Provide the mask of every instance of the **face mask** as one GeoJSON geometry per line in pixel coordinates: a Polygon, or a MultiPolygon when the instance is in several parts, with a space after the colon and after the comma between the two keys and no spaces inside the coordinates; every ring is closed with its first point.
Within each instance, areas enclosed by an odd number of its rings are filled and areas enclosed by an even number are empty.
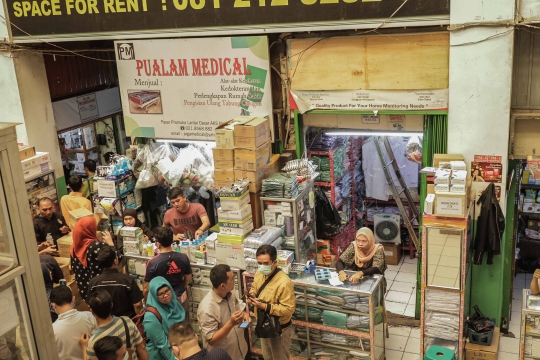
{"type": "Polygon", "coordinates": [[[258,269],[261,274],[265,275],[265,276],[270,274],[272,271],[272,266],[270,265],[259,265],[258,269]]]}
{"type": "Polygon", "coordinates": [[[129,358],[129,354],[126,350],[125,356],[124,354],[124,359],[122,360],[128,360],[129,358]]]}

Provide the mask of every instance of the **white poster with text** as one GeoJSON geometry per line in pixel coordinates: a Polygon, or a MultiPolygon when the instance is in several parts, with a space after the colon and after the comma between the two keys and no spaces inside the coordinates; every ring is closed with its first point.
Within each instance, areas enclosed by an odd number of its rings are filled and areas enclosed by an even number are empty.
{"type": "Polygon", "coordinates": [[[251,37],[239,37],[119,41],[115,42],[115,47],[126,133],[128,136],[149,137],[184,140],[199,140],[214,141],[214,130],[219,124],[242,115],[271,115],[272,111],[268,39],[262,35],[251,37]]]}
{"type": "Polygon", "coordinates": [[[432,90],[354,90],[332,91],[301,91],[299,90],[291,91],[291,96],[301,114],[311,110],[354,110],[359,111],[386,110],[393,111],[416,110],[447,110],[448,106],[448,89],[436,89],[432,90]]]}

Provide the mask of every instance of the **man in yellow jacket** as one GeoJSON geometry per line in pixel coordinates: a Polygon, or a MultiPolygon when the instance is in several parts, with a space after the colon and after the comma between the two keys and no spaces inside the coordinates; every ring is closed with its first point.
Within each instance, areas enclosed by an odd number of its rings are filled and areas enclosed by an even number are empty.
{"type": "Polygon", "coordinates": [[[282,271],[279,271],[277,265],[277,251],[275,247],[270,245],[262,245],[257,249],[256,256],[259,267],[250,290],[250,301],[255,307],[264,311],[272,315],[278,316],[282,329],[282,333],[281,337],[261,339],[263,356],[265,359],[280,360],[288,360],[290,356],[289,349],[291,345],[291,319],[295,309],[295,298],[293,285],[288,275],[282,271]],[[258,296],[256,296],[265,281],[276,271],[278,271],[275,275],[258,296]]]}

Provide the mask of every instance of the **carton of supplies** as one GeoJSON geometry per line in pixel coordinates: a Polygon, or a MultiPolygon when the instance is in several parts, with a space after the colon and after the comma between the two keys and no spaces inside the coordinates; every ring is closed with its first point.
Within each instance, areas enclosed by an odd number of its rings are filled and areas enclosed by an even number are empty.
{"type": "Polygon", "coordinates": [[[270,143],[267,142],[255,149],[251,149],[237,148],[234,151],[234,165],[235,169],[240,170],[256,171],[257,170],[268,165],[269,164],[271,152],[270,143]]]}
{"type": "Polygon", "coordinates": [[[244,193],[241,197],[234,200],[230,200],[227,198],[222,198],[220,202],[221,206],[221,209],[226,211],[241,210],[247,203],[248,205],[250,200],[249,193],[244,193]]]}
{"type": "Polygon", "coordinates": [[[72,236],[71,232],[57,240],[57,247],[60,257],[66,258],[70,258],[70,248],[73,242],[72,236]]]}
{"type": "Polygon", "coordinates": [[[269,141],[270,137],[270,124],[268,116],[264,117],[253,117],[248,121],[234,126],[234,147],[255,149],[269,141]]]}
{"type": "Polygon", "coordinates": [[[217,148],[226,149],[234,149],[234,127],[245,124],[254,119],[254,117],[250,116],[241,116],[221,124],[215,129],[215,139],[217,148]]]}
{"type": "Polygon", "coordinates": [[[218,208],[218,216],[220,221],[228,222],[233,221],[242,221],[247,220],[248,217],[252,215],[252,209],[250,204],[246,204],[238,210],[224,210],[222,207],[218,208]]]}
{"type": "Polygon", "coordinates": [[[80,218],[88,216],[95,216],[92,212],[85,208],[80,208],[69,211],[69,220],[70,224],[73,229],[75,225],[80,218]]]}

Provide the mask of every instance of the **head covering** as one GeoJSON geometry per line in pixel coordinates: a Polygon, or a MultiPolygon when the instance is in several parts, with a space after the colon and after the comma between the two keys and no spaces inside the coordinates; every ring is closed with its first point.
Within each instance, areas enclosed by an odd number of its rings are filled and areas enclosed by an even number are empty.
{"type": "Polygon", "coordinates": [[[372,259],[376,252],[383,245],[379,244],[375,244],[374,236],[372,231],[369,228],[363,227],[358,230],[356,234],[356,239],[360,234],[366,237],[368,241],[368,245],[367,249],[363,250],[360,249],[356,241],[354,242],[355,254],[355,262],[357,266],[361,268],[372,259]]]}
{"type": "Polygon", "coordinates": [[[149,291],[147,301],[147,305],[156,308],[162,317],[161,325],[167,335],[171,326],[177,323],[183,322],[185,319],[185,312],[183,308],[176,298],[174,291],[170,283],[163,277],[157,276],[150,281],[149,286],[149,291]],[[167,304],[162,304],[157,297],[158,290],[164,286],[168,286],[171,291],[171,301],[167,304]]]}
{"type": "Polygon", "coordinates": [[[135,225],[135,227],[141,227],[141,221],[138,219],[136,210],[127,208],[123,212],[123,218],[127,217],[125,216],[130,216],[134,218],[136,220],[135,225]]]}
{"type": "Polygon", "coordinates": [[[98,240],[96,234],[97,230],[96,219],[92,216],[87,216],[79,219],[74,227],[72,236],[73,242],[70,248],[70,253],[72,257],[76,257],[83,265],[83,266],[87,267],[87,251],[90,244],[98,240]]]}

